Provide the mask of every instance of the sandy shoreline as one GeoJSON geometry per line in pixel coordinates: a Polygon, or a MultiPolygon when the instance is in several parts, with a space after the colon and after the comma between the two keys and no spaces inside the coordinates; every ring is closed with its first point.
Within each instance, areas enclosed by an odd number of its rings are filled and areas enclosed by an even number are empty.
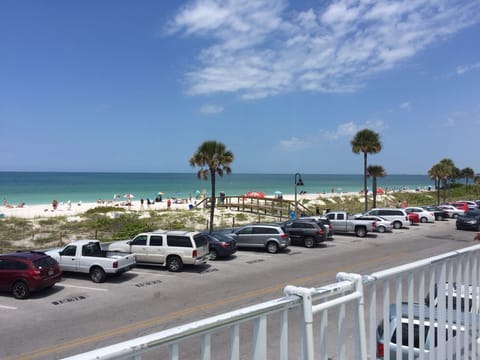
{"type": "MultiPolygon", "coordinates": [[[[131,206],[125,206],[125,201],[111,202],[97,202],[59,203],[57,209],[54,210],[52,204],[46,204],[32,205],[26,204],[21,207],[10,205],[4,205],[0,206],[0,213],[3,213],[5,217],[34,218],[61,216],[76,216],[90,209],[103,206],[113,206],[131,211],[167,210],[167,200],[149,205],[145,202],[142,207],[140,200],[135,199],[131,201],[131,206]]],[[[307,198],[311,204],[322,206],[336,207],[333,198],[358,198],[358,201],[363,202],[363,195],[355,192],[345,192],[343,193],[326,193],[304,194],[297,194],[297,198],[299,202],[307,198]]],[[[194,199],[191,203],[186,199],[181,202],[171,201],[171,210],[188,210],[190,206],[194,204],[194,199]]],[[[391,200],[389,195],[377,195],[377,199],[381,202],[391,200]]],[[[287,200],[294,200],[294,194],[287,194],[282,197],[287,200]]]]}

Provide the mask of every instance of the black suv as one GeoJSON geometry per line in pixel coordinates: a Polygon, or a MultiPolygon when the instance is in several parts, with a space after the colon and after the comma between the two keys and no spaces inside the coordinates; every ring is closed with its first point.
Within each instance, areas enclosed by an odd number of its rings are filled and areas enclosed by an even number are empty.
{"type": "Polygon", "coordinates": [[[290,237],[292,245],[296,244],[311,248],[320,243],[326,240],[327,236],[327,232],[324,225],[313,221],[305,220],[291,220],[283,223],[282,222],[282,226],[290,237]]]}

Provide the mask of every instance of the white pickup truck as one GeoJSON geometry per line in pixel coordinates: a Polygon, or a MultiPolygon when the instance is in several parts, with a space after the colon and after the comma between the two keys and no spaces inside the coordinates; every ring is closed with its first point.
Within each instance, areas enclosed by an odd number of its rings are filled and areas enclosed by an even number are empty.
{"type": "Polygon", "coordinates": [[[376,227],[376,222],[373,220],[359,220],[350,215],[345,212],[340,211],[325,213],[325,217],[330,220],[332,228],[335,233],[354,233],[358,237],[365,237],[368,232],[373,232],[376,227]]]}
{"type": "Polygon", "coordinates": [[[127,271],[133,268],[136,264],[135,254],[128,254],[117,252],[109,252],[101,249],[100,241],[96,240],[79,240],[70,243],[63,248],[50,250],[45,252],[57,261],[64,272],[77,272],[90,274],[90,277],[93,282],[100,283],[105,281],[107,274],[119,274],[127,271]]]}

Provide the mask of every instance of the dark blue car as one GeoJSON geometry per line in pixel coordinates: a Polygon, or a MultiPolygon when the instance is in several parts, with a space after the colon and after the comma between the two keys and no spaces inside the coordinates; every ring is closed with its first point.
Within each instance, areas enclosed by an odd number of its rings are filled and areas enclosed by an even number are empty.
{"type": "Polygon", "coordinates": [[[215,260],[219,258],[225,258],[229,257],[237,251],[236,241],[234,239],[226,235],[218,233],[211,233],[213,234],[203,233],[208,238],[210,251],[210,260],[215,260]]]}

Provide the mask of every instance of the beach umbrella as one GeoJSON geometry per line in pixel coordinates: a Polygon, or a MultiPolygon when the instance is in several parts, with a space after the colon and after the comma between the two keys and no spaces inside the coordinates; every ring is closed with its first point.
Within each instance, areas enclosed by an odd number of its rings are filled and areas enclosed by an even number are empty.
{"type": "Polygon", "coordinates": [[[161,191],[156,194],[158,195],[163,195],[164,193],[165,192],[161,192],[161,191]]]}
{"type": "Polygon", "coordinates": [[[282,192],[280,191],[276,191],[275,190],[274,195],[282,195],[282,192]]]}
{"type": "Polygon", "coordinates": [[[129,194],[124,194],[123,197],[129,199],[134,198],[135,196],[134,194],[128,193],[129,194]]]}
{"type": "Polygon", "coordinates": [[[114,194],[113,197],[114,200],[119,200],[120,199],[120,195],[118,194],[114,194]]]}
{"type": "Polygon", "coordinates": [[[248,192],[245,196],[247,197],[258,198],[264,198],[265,196],[265,194],[263,192],[252,191],[248,192]]]}

